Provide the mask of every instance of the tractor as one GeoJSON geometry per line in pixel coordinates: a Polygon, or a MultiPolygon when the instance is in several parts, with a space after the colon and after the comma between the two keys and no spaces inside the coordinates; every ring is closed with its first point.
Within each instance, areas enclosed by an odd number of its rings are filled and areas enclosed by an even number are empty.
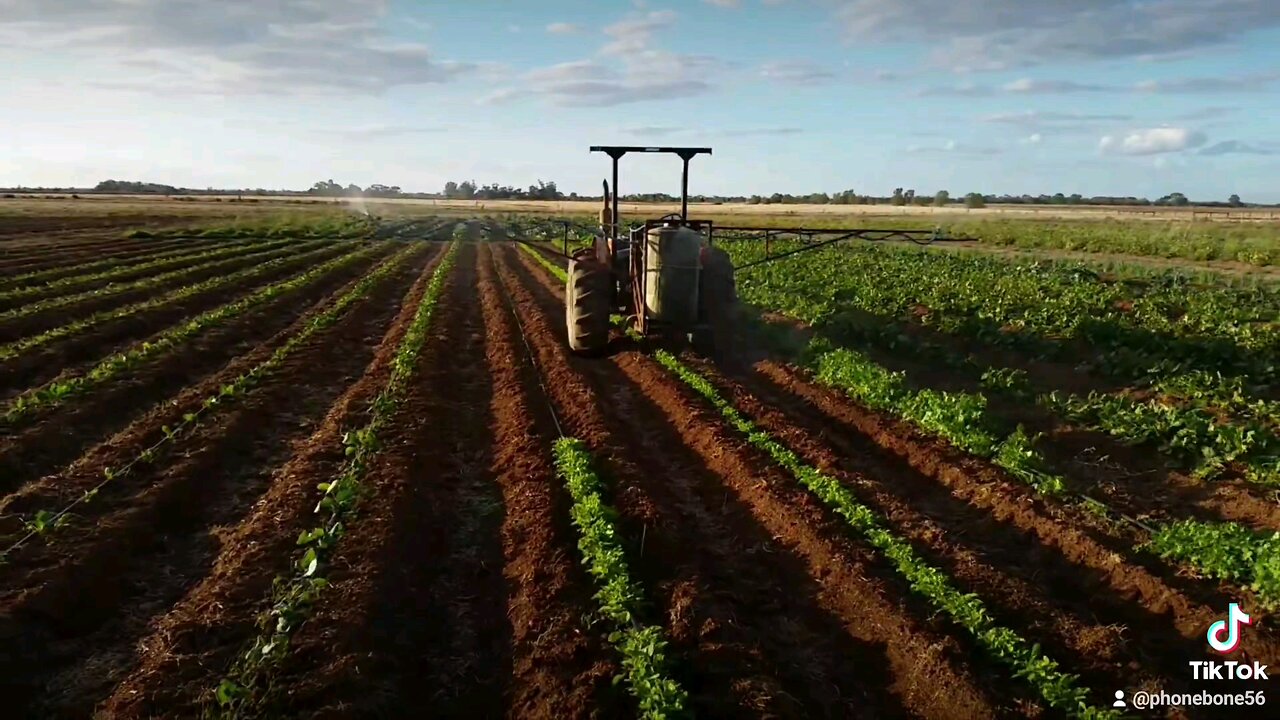
{"type": "Polygon", "coordinates": [[[700,154],[711,154],[711,148],[611,146],[592,146],[590,151],[607,153],[612,160],[612,185],[605,180],[600,222],[592,247],[579,249],[570,255],[565,297],[568,338],[572,351],[582,354],[599,354],[607,347],[612,315],[624,315],[630,329],[641,335],[685,339],[701,354],[721,356],[727,353],[732,341],[738,308],[733,265],[727,253],[710,245],[708,221],[691,221],[688,217],[688,175],[690,159],[700,154]],[[624,232],[619,220],[618,163],[625,154],[638,152],[675,154],[682,159],[681,211],[633,226],[624,232]]]}
{"type": "Polygon", "coordinates": [[[585,229],[568,220],[538,221],[526,227],[513,226],[506,236],[516,239],[560,225],[563,233],[564,254],[568,259],[567,286],[565,295],[567,334],[571,350],[582,355],[599,355],[607,348],[613,316],[625,317],[628,331],[646,337],[685,341],[707,357],[722,358],[730,356],[740,314],[735,275],[760,265],[850,240],[910,242],[923,246],[942,241],[972,241],[965,237],[945,237],[940,228],[932,230],[906,229],[715,226],[711,220],[689,220],[688,213],[689,162],[698,155],[712,153],[711,148],[614,146],[591,146],[590,151],[606,153],[612,160],[612,183],[605,181],[598,227],[585,229]],[[664,153],[677,155],[683,161],[681,211],[624,228],[619,219],[618,161],[629,153],[664,153]],[[763,257],[735,268],[726,252],[714,245],[715,237],[764,242],[763,257]],[[577,229],[584,229],[593,236],[592,245],[569,252],[570,233],[577,229]]]}

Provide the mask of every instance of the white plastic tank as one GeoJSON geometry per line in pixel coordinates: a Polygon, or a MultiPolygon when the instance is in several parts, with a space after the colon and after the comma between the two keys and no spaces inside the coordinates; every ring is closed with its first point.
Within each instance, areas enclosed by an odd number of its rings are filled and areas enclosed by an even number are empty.
{"type": "Polygon", "coordinates": [[[646,275],[645,300],[650,318],[663,323],[683,328],[693,327],[698,318],[698,289],[703,236],[690,228],[670,223],[650,230],[645,241],[646,275]]]}

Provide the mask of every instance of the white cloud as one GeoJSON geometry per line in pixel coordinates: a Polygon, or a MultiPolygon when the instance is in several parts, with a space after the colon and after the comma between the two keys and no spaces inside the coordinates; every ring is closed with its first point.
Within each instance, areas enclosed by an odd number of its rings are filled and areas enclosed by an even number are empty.
{"type": "Polygon", "coordinates": [[[605,107],[631,103],[686,98],[707,94],[714,90],[712,79],[727,67],[726,63],[710,56],[674,53],[662,48],[658,31],[672,26],[677,14],[668,10],[631,15],[602,29],[608,40],[599,50],[600,60],[584,59],[531,70],[515,79],[521,84],[498,88],[480,99],[480,104],[493,104],[540,97],[555,105],[578,107],[588,106],[605,107]]]}
{"type": "Polygon", "coordinates": [[[1001,88],[1006,92],[1020,94],[1056,94],[1078,92],[1105,91],[1105,87],[1092,84],[1083,84],[1067,80],[1035,80],[1028,78],[1023,78],[1006,84],[1001,88]]]}
{"type": "Polygon", "coordinates": [[[639,127],[631,128],[622,131],[627,134],[642,137],[659,137],[683,133],[687,131],[683,128],[668,126],[643,126],[639,127]]]}
{"type": "Polygon", "coordinates": [[[767,128],[728,130],[723,130],[720,134],[726,137],[746,137],[777,136],[794,135],[804,132],[801,128],[789,127],[772,127],[767,128]]]}
{"type": "Polygon", "coordinates": [[[381,28],[389,3],[356,4],[345,0],[226,0],[214,3],[195,0],[53,0],[25,2],[10,0],[0,3],[0,45],[27,49],[57,47],[69,56],[79,55],[96,63],[101,78],[94,85],[166,94],[235,94],[380,93],[390,87],[444,82],[476,69],[475,64],[442,62],[433,58],[425,45],[394,40],[381,28]]]}
{"type": "Polygon", "coordinates": [[[1112,135],[1103,136],[1099,143],[1100,150],[1107,153],[1115,153],[1129,155],[1149,155],[1178,152],[1199,147],[1207,141],[1206,136],[1201,132],[1184,128],[1168,127],[1131,130],[1122,136],[1112,135]]]}
{"type": "Polygon", "coordinates": [[[923,88],[916,91],[916,96],[927,97],[983,97],[992,95],[994,91],[988,86],[968,82],[953,86],[935,86],[923,88]]]}
{"type": "Polygon", "coordinates": [[[1097,122],[1126,121],[1131,119],[1130,115],[1114,114],[1093,114],[1038,111],[1025,111],[1012,113],[999,113],[985,116],[981,119],[986,123],[1010,124],[1035,127],[1065,123],[1072,124],[1097,122]]]}
{"type": "Polygon", "coordinates": [[[447,126],[412,126],[400,125],[372,124],[352,127],[317,131],[321,134],[335,136],[350,140],[364,140],[446,132],[452,129],[447,126]]]}
{"type": "Polygon", "coordinates": [[[642,52],[651,48],[654,34],[658,30],[669,28],[677,17],[674,11],[665,10],[651,12],[641,15],[635,15],[605,27],[603,32],[612,39],[601,51],[606,54],[624,55],[642,52]]]}
{"type": "Polygon", "coordinates": [[[959,143],[953,139],[949,139],[940,145],[924,145],[914,144],[907,147],[906,152],[914,154],[947,154],[981,156],[990,156],[999,154],[1003,151],[998,148],[981,146],[977,146],[959,143]]]}
{"type": "Polygon", "coordinates": [[[1158,58],[1235,41],[1255,31],[1280,26],[1280,4],[1272,0],[1047,0],[1032,2],[1021,0],[844,0],[838,2],[837,17],[851,39],[860,42],[926,42],[938,48],[933,59],[939,65],[979,70],[1016,68],[1072,59],[1127,58],[1158,58]]]}
{"type": "Polygon", "coordinates": [[[1022,140],[1023,143],[1031,145],[1040,144],[1042,140],[1042,135],[1039,133],[1033,133],[1022,140]]]}
{"type": "Polygon", "coordinates": [[[766,63],[760,67],[760,76],[767,80],[784,84],[803,85],[819,84],[836,78],[834,73],[812,62],[800,60],[792,60],[766,63]]]}
{"type": "Polygon", "coordinates": [[[574,34],[579,32],[581,28],[576,24],[565,22],[554,22],[547,25],[545,29],[548,33],[555,34],[574,34]]]}
{"type": "Polygon", "coordinates": [[[1234,140],[1219,142],[1199,150],[1197,154],[1208,156],[1215,156],[1231,154],[1262,155],[1273,155],[1278,154],[1276,150],[1257,144],[1252,144],[1234,140]]]}
{"type": "Polygon", "coordinates": [[[1237,76],[1211,77],[1193,77],[1168,80],[1139,82],[1134,86],[1134,90],[1144,93],[1179,93],[1192,94],[1243,93],[1266,91],[1280,79],[1280,72],[1267,72],[1246,74],[1237,76]]]}
{"type": "Polygon", "coordinates": [[[709,4],[724,8],[736,8],[740,6],[740,0],[703,0],[709,4]]]}

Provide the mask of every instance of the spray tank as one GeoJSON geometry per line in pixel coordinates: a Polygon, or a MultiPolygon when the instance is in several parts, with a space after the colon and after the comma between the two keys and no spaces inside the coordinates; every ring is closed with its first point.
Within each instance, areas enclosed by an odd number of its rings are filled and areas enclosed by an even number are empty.
{"type": "Polygon", "coordinates": [[[650,229],[645,240],[645,302],[651,319],[676,327],[688,327],[696,323],[698,318],[699,276],[701,269],[701,254],[705,239],[701,234],[675,221],[650,229]]]}

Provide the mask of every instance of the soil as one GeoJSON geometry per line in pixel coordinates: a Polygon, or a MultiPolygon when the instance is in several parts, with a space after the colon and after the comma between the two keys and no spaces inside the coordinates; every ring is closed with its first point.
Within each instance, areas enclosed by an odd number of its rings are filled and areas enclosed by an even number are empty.
{"type": "MultiPolygon", "coordinates": [[[[322,573],[328,581],[257,700],[262,717],[635,717],[639,710],[596,604],[597,580],[583,568],[568,496],[553,466],[551,447],[560,436],[578,437],[591,449],[633,578],[644,593],[636,621],[664,629],[671,675],[688,691],[693,714],[705,717],[1058,718],[1037,693],[911,587],[879,552],[651,357],[651,347],[616,335],[603,357],[578,357],[566,349],[561,282],[512,243],[482,242],[473,222],[462,240],[411,376],[362,477],[363,498],[322,573]]],[[[256,635],[276,577],[292,572],[299,534],[314,527],[317,486],[343,471],[343,436],[366,425],[445,245],[414,240],[421,248],[336,323],[296,349],[282,366],[75,509],[68,524],[25,543],[0,566],[0,664],[17,717],[197,717],[212,708],[211,692],[256,635]]],[[[1015,631],[1090,689],[1090,703],[1107,707],[1116,687],[1170,692],[1227,689],[1190,681],[1186,663],[1211,658],[1203,633],[1235,600],[1256,618],[1234,659],[1280,665],[1280,641],[1268,612],[1236,588],[1189,575],[1137,548],[1141,536],[1037,495],[999,470],[814,383],[798,369],[745,352],[718,364],[683,354],[737,409],[811,465],[843,484],[958,590],[978,596],[996,623],[1015,631]]],[[[0,544],[9,545],[37,510],[64,506],[153,443],[218,388],[263,360],[354,281],[406,242],[395,238],[382,253],[259,308],[0,435],[0,544]]],[[[300,270],[292,269],[78,334],[1,367],[6,394],[80,368],[186,318],[300,270]]],[[[1269,526],[1278,518],[1257,496],[1199,495],[1166,476],[1109,479],[1133,505],[1175,516],[1215,513],[1269,526]]],[[[95,301],[108,308],[131,301],[115,295],[95,301]]],[[[1213,717],[1192,707],[1171,717],[1213,717]]],[[[427,228],[452,236],[452,223],[427,228]]]]}

